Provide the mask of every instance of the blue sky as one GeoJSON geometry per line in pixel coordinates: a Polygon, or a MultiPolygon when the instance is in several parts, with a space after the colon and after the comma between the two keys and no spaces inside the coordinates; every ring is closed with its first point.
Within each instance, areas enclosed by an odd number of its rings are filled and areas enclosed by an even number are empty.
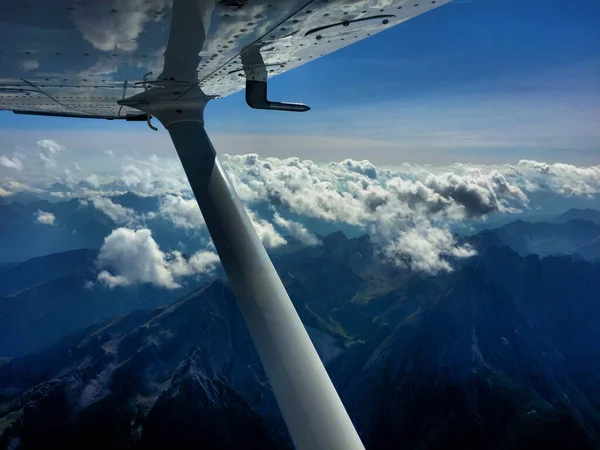
{"type": "MultiPolygon", "coordinates": [[[[206,111],[207,127],[219,152],[240,153],[254,151],[266,156],[300,156],[319,161],[340,160],[345,158],[368,159],[378,164],[471,162],[476,163],[512,163],[522,159],[590,165],[600,163],[600,29],[600,2],[593,0],[457,0],[447,5],[273,79],[270,83],[271,99],[306,102],[314,109],[303,115],[250,110],[245,104],[242,93],[210,103],[206,111]]],[[[138,146],[166,156],[172,152],[166,133],[153,134],[142,124],[28,117],[2,113],[0,117],[0,133],[7,146],[1,152],[12,151],[11,146],[31,144],[26,139],[52,138],[91,151],[100,145],[112,148],[138,146]]]]}

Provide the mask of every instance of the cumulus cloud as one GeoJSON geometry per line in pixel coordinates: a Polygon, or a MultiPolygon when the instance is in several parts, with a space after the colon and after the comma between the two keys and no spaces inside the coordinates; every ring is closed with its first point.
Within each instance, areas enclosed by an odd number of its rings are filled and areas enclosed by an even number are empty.
{"type": "Polygon", "coordinates": [[[166,193],[173,193],[180,194],[183,192],[191,192],[180,162],[174,159],[162,158],[152,154],[150,158],[138,159],[129,156],[125,158],[130,162],[124,165],[116,181],[122,184],[132,191],[147,195],[163,195],[166,193]]]}
{"type": "Polygon", "coordinates": [[[218,255],[213,252],[205,251],[200,251],[193,254],[190,258],[186,260],[179,251],[173,251],[168,255],[167,260],[169,268],[172,274],[177,277],[187,276],[204,273],[207,273],[213,270],[220,261],[218,255]]]}
{"type": "MultiPolygon", "coordinates": [[[[442,168],[406,165],[394,168],[376,167],[368,161],[347,160],[325,164],[320,164],[297,158],[261,158],[255,154],[234,156],[224,155],[222,161],[236,190],[243,201],[250,209],[268,204],[278,213],[291,212],[298,216],[339,224],[351,225],[371,234],[386,255],[393,259],[391,252],[399,252],[398,245],[406,241],[406,234],[416,223],[430,231],[420,237],[431,242],[431,247],[442,260],[448,256],[467,257],[470,251],[452,250],[453,239],[441,240],[433,230],[442,230],[450,237],[449,227],[454,223],[467,219],[483,218],[495,213],[514,213],[530,207],[527,192],[543,182],[532,178],[540,178],[541,169],[525,163],[513,166],[478,166],[459,164],[442,168]]],[[[119,181],[130,189],[142,194],[162,193],[162,199],[159,213],[180,228],[195,228],[202,225],[203,221],[193,200],[187,200],[189,188],[178,160],[171,161],[153,156],[150,161],[131,158],[120,174],[119,181]]],[[[270,222],[250,212],[253,224],[265,246],[272,248],[284,244],[285,240],[270,222]]],[[[303,226],[283,219],[283,213],[274,216],[274,225],[306,243],[316,243],[316,238],[303,226]]],[[[425,270],[446,270],[448,266],[434,259],[427,263],[413,263],[413,267],[425,270]]],[[[585,192],[597,187],[589,179],[584,185],[571,183],[570,192],[585,192]]],[[[564,179],[566,172],[562,169],[555,182],[557,192],[560,179],[564,179]]],[[[415,246],[408,246],[406,252],[417,252],[415,246]]],[[[561,167],[553,165],[555,171],[561,167]]]]}
{"type": "Polygon", "coordinates": [[[23,167],[23,163],[21,159],[17,155],[13,155],[13,157],[11,158],[4,156],[0,156],[0,165],[20,171],[23,167]]]}
{"type": "Polygon", "coordinates": [[[98,281],[112,288],[118,286],[127,286],[137,284],[149,283],[161,288],[172,289],[180,287],[178,279],[185,276],[207,274],[214,270],[219,260],[216,254],[204,251],[192,255],[189,259],[185,259],[179,251],[164,253],[153,239],[150,229],[133,230],[126,228],[118,228],[106,237],[98,255],[97,264],[98,268],[103,269],[98,276],[98,281]]]}
{"type": "Polygon", "coordinates": [[[95,208],[105,214],[116,224],[132,226],[139,222],[138,216],[134,210],[123,206],[114,202],[109,198],[103,197],[100,197],[93,199],[92,203],[95,208]]]}
{"type": "Polygon", "coordinates": [[[262,242],[265,248],[275,248],[287,244],[287,241],[279,234],[271,223],[258,217],[256,213],[252,211],[247,211],[253,226],[262,242]]]}
{"type": "MultiPolygon", "coordinates": [[[[464,166],[433,170],[408,166],[395,169],[376,168],[367,161],[346,160],[325,165],[295,158],[284,159],[270,158],[261,159],[256,155],[226,156],[224,162],[236,189],[247,204],[265,202],[280,210],[287,210],[299,215],[331,222],[352,225],[372,233],[373,239],[381,246],[383,254],[394,260],[412,259],[411,267],[434,273],[441,270],[452,270],[446,261],[448,257],[460,258],[472,255],[472,249],[458,247],[449,230],[450,224],[461,220],[485,216],[495,212],[515,212],[527,206],[528,199],[522,188],[494,168],[483,169],[464,166]],[[417,234],[413,231],[415,227],[421,229],[417,234]]],[[[275,223],[296,237],[307,242],[314,242],[308,230],[288,222],[279,215],[275,215],[275,223]]],[[[255,225],[262,239],[268,243],[271,229],[260,223],[255,225]]]]}
{"type": "Polygon", "coordinates": [[[36,222],[41,224],[54,226],[56,223],[56,218],[54,214],[49,212],[46,212],[39,210],[33,215],[35,216],[35,220],[36,222]]]}
{"type": "Polygon", "coordinates": [[[90,186],[95,189],[97,189],[100,187],[101,183],[99,178],[97,174],[92,173],[87,177],[85,179],[86,183],[90,186]]]}
{"type": "Polygon", "coordinates": [[[159,209],[159,214],[163,217],[170,221],[177,227],[188,229],[197,229],[205,226],[205,222],[195,199],[186,199],[179,195],[167,195],[161,198],[159,209]]]}
{"type": "MultiPolygon", "coordinates": [[[[542,197],[536,194],[542,190],[563,197],[592,196],[600,193],[600,166],[584,167],[524,160],[518,163],[492,166],[465,164],[456,164],[444,167],[405,165],[394,167],[376,167],[368,161],[347,160],[325,164],[294,158],[262,158],[255,154],[234,156],[223,155],[222,162],[237,192],[250,211],[264,211],[267,204],[274,215],[266,217],[249,212],[252,222],[265,246],[271,248],[286,244],[282,234],[288,234],[307,244],[316,243],[316,237],[302,224],[285,219],[290,213],[294,216],[337,225],[354,226],[360,231],[370,233],[382,255],[398,263],[429,272],[451,270],[450,260],[472,256],[472,249],[460,246],[453,238],[449,229],[463,221],[485,220],[493,214],[509,214],[539,207],[531,202],[542,197]]],[[[144,195],[158,195],[160,200],[156,215],[167,219],[177,227],[190,230],[204,227],[204,221],[194,200],[179,161],[153,156],[149,158],[125,156],[126,162],[112,185],[144,195]]],[[[140,219],[150,219],[148,215],[142,216],[107,199],[90,199],[94,206],[122,225],[130,227],[139,226],[140,219]]],[[[13,190],[4,184],[5,191],[13,190]]]]}
{"type": "Polygon", "coordinates": [[[389,240],[383,248],[383,253],[398,265],[404,265],[412,269],[432,273],[436,273],[440,271],[451,271],[452,269],[447,257],[466,258],[474,255],[475,251],[468,245],[459,245],[450,231],[444,228],[433,226],[428,220],[421,220],[417,223],[413,223],[411,228],[403,227],[391,235],[389,240]]]}
{"type": "Polygon", "coordinates": [[[512,173],[510,174],[517,182],[521,182],[527,191],[547,190],[565,196],[590,196],[600,192],[600,166],[580,167],[568,164],[558,163],[551,164],[528,160],[521,160],[516,166],[512,167],[512,173]]]}
{"type": "Polygon", "coordinates": [[[492,171],[488,173],[483,173],[477,170],[470,170],[469,172],[461,175],[449,172],[438,175],[431,175],[427,177],[424,183],[427,188],[431,189],[448,208],[455,206],[460,208],[459,214],[467,218],[482,216],[495,212],[518,212],[518,207],[527,205],[527,198],[521,188],[508,182],[502,174],[496,171],[492,171]]]}
{"type": "Polygon", "coordinates": [[[56,158],[59,153],[65,150],[65,147],[53,140],[49,139],[43,139],[36,142],[40,148],[39,154],[39,158],[43,161],[47,168],[56,168],[57,166],[56,158]]]}
{"type": "Polygon", "coordinates": [[[5,191],[12,195],[19,192],[40,193],[45,192],[41,189],[16,180],[8,180],[6,181],[0,181],[4,184],[2,186],[5,191]]]}
{"type": "Polygon", "coordinates": [[[305,227],[301,224],[297,222],[291,220],[287,220],[283,218],[279,213],[275,213],[274,218],[275,223],[279,226],[284,229],[293,237],[297,239],[302,243],[306,245],[312,246],[320,244],[320,240],[312,233],[305,227]]]}
{"type": "Polygon", "coordinates": [[[374,180],[377,176],[377,171],[374,165],[366,160],[360,161],[356,161],[349,159],[345,159],[347,160],[342,161],[341,165],[350,171],[362,174],[374,180]]]}

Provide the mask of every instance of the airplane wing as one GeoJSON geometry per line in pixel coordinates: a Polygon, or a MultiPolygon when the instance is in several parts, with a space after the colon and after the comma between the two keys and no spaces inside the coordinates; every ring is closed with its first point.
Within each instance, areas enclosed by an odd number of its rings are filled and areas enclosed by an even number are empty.
{"type": "Polygon", "coordinates": [[[267,79],[381,31],[442,4],[447,0],[312,0],[9,0],[0,5],[0,108],[20,113],[89,118],[147,120],[153,115],[167,128],[246,322],[295,447],[299,450],[365,450],[363,445],[243,205],[224,172],[204,127],[203,109],[209,100],[229,95],[246,87],[246,101],[251,107],[302,112],[310,109],[304,105],[268,101],[267,79]]]}
{"type": "MultiPolygon", "coordinates": [[[[172,0],[51,0],[13,0],[0,3],[0,109],[26,114],[91,118],[141,120],[145,116],[136,109],[117,104],[121,100],[141,92],[149,86],[157,87],[160,83],[144,82],[143,75],[152,72],[155,78],[165,67],[164,54],[169,36],[172,0]]],[[[205,23],[209,24],[202,50],[197,58],[196,78],[203,92],[216,98],[225,97],[244,88],[247,76],[242,59],[243,51],[249,47],[258,48],[268,77],[275,76],[354,43],[449,2],[445,0],[218,0],[205,23]]]]}

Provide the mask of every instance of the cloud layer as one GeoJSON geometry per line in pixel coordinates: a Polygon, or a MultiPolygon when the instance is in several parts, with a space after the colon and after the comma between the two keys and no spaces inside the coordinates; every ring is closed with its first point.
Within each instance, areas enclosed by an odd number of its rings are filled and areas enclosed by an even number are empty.
{"type": "MultiPolygon", "coordinates": [[[[288,235],[307,245],[319,245],[319,238],[313,233],[315,224],[329,224],[333,227],[349,227],[372,236],[382,257],[430,273],[452,270],[449,259],[470,257],[473,250],[457,242],[451,230],[461,225],[504,214],[543,210],[542,199],[552,203],[558,198],[592,198],[600,192],[600,166],[582,167],[558,163],[552,164],[528,160],[498,166],[459,164],[443,167],[408,165],[393,167],[377,167],[368,161],[346,160],[324,164],[297,158],[262,158],[255,154],[236,156],[223,155],[221,159],[234,186],[245,205],[256,230],[267,249],[285,245],[288,235]]],[[[56,192],[52,195],[88,198],[91,204],[119,225],[134,229],[142,226],[152,228],[153,218],[162,218],[181,230],[207,233],[204,221],[191,192],[179,161],[155,156],[141,157],[112,152],[120,170],[100,176],[80,171],[74,166],[60,178],[55,174],[54,179],[70,186],[71,192],[56,192]],[[136,211],[113,202],[108,196],[115,191],[131,191],[143,196],[159,196],[158,209],[152,213],[136,211]],[[76,184],[85,180],[85,189],[76,184]]],[[[64,168],[55,163],[65,150],[60,143],[41,139],[38,143],[38,163],[43,162],[49,173],[58,174],[64,168]]],[[[23,172],[33,160],[18,151],[8,154],[0,162],[5,166],[21,165],[23,172]]],[[[18,181],[8,180],[0,185],[3,197],[18,191],[38,189],[18,181]]]]}
{"type": "MultiPolygon", "coordinates": [[[[249,207],[267,202],[276,210],[307,218],[355,226],[370,233],[380,247],[382,255],[403,265],[409,261],[412,268],[432,273],[451,268],[445,257],[463,258],[473,255],[473,249],[458,244],[449,229],[450,223],[498,212],[511,213],[528,206],[528,198],[522,189],[497,170],[483,170],[461,167],[460,173],[445,171],[434,171],[408,166],[402,169],[377,169],[367,161],[345,161],[324,165],[292,158],[284,160],[272,158],[260,159],[257,155],[227,156],[224,161],[237,191],[249,207]]],[[[301,224],[283,218],[277,211],[273,217],[274,224],[308,245],[315,245],[319,240],[301,224]]],[[[270,235],[263,225],[254,220],[255,226],[262,238],[270,235]]],[[[272,239],[267,239],[265,245],[273,245],[272,239]]]]}

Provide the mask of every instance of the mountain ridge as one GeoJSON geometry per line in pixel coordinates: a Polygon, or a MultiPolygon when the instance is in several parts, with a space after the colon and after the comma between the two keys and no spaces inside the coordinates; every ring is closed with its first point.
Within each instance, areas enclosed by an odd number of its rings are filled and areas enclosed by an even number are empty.
{"type": "MultiPolygon", "coordinates": [[[[600,396],[596,393],[594,380],[600,375],[600,359],[600,310],[598,306],[600,265],[566,256],[522,256],[507,247],[491,247],[456,268],[455,272],[435,277],[403,275],[404,283],[365,302],[352,302],[352,289],[340,297],[331,296],[337,283],[325,284],[323,301],[341,328],[361,335],[350,338],[334,328],[324,328],[339,344],[337,356],[326,360],[329,373],[367,447],[375,450],[401,447],[426,449],[471,448],[506,449],[510,448],[591,449],[600,447],[600,396]]],[[[166,423],[187,428],[210,413],[235,427],[251,424],[264,448],[287,448],[289,440],[229,285],[217,280],[174,303],[151,311],[138,311],[119,316],[74,333],[47,350],[0,364],[0,402],[6,426],[2,442],[24,436],[49,411],[45,408],[67,395],[71,403],[59,403],[55,428],[65,432],[78,425],[96,440],[100,427],[123,430],[101,442],[108,446],[142,448],[156,441],[165,445],[173,437],[168,426],[148,425],[166,423]],[[64,417],[75,417],[75,422],[64,422],[64,417]]],[[[328,319],[311,292],[310,278],[319,279],[321,272],[344,279],[350,269],[363,278],[373,267],[363,262],[369,240],[336,237],[331,247],[301,250],[304,257],[293,259],[285,268],[291,270],[305,295],[292,294],[298,312],[308,303],[322,320],[328,319]],[[316,258],[315,272],[306,272],[306,263],[316,258]]],[[[224,438],[232,428],[215,426],[202,431],[209,441],[239,445],[224,438]]],[[[198,442],[181,430],[180,448],[190,448],[198,442]]],[[[42,426],[38,442],[60,439],[42,426]]],[[[81,440],[70,442],[74,446],[85,444],[81,440]]]]}

